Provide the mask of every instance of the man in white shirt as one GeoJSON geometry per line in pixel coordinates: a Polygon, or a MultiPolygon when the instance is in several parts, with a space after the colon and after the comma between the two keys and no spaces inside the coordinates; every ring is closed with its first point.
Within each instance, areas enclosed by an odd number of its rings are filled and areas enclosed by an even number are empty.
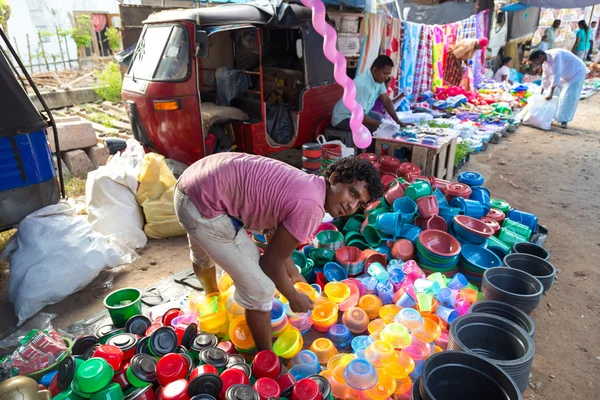
{"type": "Polygon", "coordinates": [[[586,75],[589,71],[583,61],[572,53],[563,49],[553,49],[545,52],[538,49],[530,54],[529,58],[533,66],[543,65],[542,89],[547,93],[547,100],[551,100],[557,87],[560,87],[560,94],[556,120],[560,123],[562,128],[566,129],[568,122],[573,120],[580,99],[582,89],[586,75]]]}

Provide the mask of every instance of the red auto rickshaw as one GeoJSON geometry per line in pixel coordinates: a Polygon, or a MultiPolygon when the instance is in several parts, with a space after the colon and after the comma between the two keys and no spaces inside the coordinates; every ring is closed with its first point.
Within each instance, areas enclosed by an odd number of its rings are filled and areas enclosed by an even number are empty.
{"type": "Polygon", "coordinates": [[[329,122],[333,106],[342,96],[343,90],[333,79],[333,66],[325,57],[322,49],[323,39],[312,27],[310,10],[302,6],[283,3],[278,9],[249,4],[230,4],[207,8],[163,11],[152,15],[146,20],[130,65],[124,78],[122,94],[129,114],[135,139],[154,151],[187,164],[213,153],[232,149],[262,155],[300,146],[324,131],[329,122]]]}

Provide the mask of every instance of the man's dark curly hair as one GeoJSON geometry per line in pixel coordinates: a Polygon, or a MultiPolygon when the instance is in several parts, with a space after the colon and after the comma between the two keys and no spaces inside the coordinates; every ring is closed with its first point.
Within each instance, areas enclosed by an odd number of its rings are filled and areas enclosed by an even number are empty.
{"type": "Polygon", "coordinates": [[[324,173],[324,176],[328,181],[333,173],[337,172],[336,182],[351,183],[355,180],[366,181],[366,187],[372,200],[378,199],[382,196],[384,191],[379,172],[376,167],[367,161],[356,157],[346,157],[338,160],[331,164],[324,173]]]}

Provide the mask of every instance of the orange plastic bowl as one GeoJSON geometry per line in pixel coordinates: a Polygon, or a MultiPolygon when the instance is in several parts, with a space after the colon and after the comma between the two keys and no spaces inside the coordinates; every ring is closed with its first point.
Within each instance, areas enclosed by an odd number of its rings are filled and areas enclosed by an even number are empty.
{"type": "Polygon", "coordinates": [[[337,349],[329,339],[323,338],[317,338],[312,343],[309,348],[317,357],[320,364],[326,364],[334,356],[338,353],[337,349]]]}
{"type": "Polygon", "coordinates": [[[380,298],[375,295],[371,294],[367,294],[360,298],[358,303],[358,307],[363,309],[371,320],[377,318],[379,314],[379,311],[382,306],[382,302],[380,298]]]}

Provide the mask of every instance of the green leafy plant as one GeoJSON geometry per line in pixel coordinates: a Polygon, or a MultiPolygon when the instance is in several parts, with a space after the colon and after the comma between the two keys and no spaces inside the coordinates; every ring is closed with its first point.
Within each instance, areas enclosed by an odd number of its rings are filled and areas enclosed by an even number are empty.
{"type": "Polygon", "coordinates": [[[8,3],[8,0],[0,0],[0,24],[5,32],[7,31],[7,22],[11,15],[11,8],[8,3]]]}
{"type": "Polygon", "coordinates": [[[470,148],[469,144],[465,142],[462,142],[457,144],[457,146],[455,156],[454,167],[458,167],[467,156],[470,152],[470,148]]]}
{"type": "Polygon", "coordinates": [[[112,53],[116,53],[117,51],[121,49],[121,36],[120,32],[117,28],[111,27],[112,28],[107,28],[106,33],[106,35],[109,47],[112,52],[112,53]]]}
{"type": "Polygon", "coordinates": [[[433,119],[425,122],[426,125],[432,128],[452,128],[453,126],[453,124],[448,122],[441,122],[435,119],[433,119]]]}
{"type": "Polygon", "coordinates": [[[110,128],[114,127],[113,119],[108,115],[104,114],[96,114],[94,115],[86,116],[85,118],[91,121],[102,125],[106,127],[110,128]]]}
{"type": "Polygon", "coordinates": [[[119,67],[116,63],[110,62],[98,76],[100,83],[100,85],[94,89],[96,93],[101,99],[113,102],[120,102],[121,100],[122,79],[119,67]]]}
{"type": "Polygon", "coordinates": [[[89,27],[91,22],[91,17],[85,14],[81,14],[76,17],[76,26],[72,29],[70,31],[71,38],[73,39],[78,47],[89,47],[92,42],[92,37],[90,33],[89,27]]]}

